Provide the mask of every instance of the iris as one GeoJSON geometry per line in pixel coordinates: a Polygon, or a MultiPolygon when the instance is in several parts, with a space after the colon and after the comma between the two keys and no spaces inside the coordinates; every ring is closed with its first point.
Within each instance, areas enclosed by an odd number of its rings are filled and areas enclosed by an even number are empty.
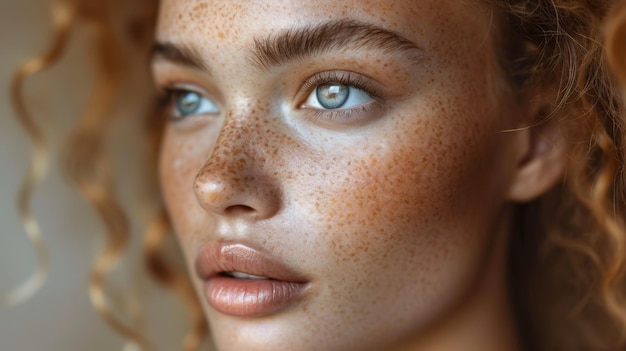
{"type": "Polygon", "coordinates": [[[341,84],[335,83],[327,83],[321,84],[316,88],[316,95],[319,102],[321,106],[327,109],[336,109],[341,107],[345,104],[348,99],[350,95],[350,91],[349,87],[341,84]]]}

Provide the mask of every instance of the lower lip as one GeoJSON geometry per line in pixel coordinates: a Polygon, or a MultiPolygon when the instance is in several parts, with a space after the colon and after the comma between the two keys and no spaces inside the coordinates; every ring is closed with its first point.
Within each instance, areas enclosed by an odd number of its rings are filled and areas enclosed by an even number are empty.
{"type": "Polygon", "coordinates": [[[205,293],[209,303],[215,310],[227,315],[241,317],[255,317],[268,315],[276,312],[296,302],[306,288],[307,284],[303,283],[289,282],[273,280],[249,279],[239,279],[228,277],[217,276],[210,279],[205,283],[205,293]]]}

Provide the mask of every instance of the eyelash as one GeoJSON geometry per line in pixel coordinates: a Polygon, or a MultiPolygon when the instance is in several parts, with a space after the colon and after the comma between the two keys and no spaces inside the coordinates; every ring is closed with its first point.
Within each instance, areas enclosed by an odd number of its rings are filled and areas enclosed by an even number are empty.
{"type": "Polygon", "coordinates": [[[158,90],[156,101],[157,103],[159,113],[160,112],[170,120],[176,120],[176,117],[171,115],[169,111],[173,105],[173,99],[174,95],[184,89],[176,88],[174,84],[169,84],[169,83],[158,90]]]}
{"type": "Polygon", "coordinates": [[[360,89],[368,93],[373,98],[378,98],[378,95],[374,91],[373,87],[365,80],[363,76],[351,72],[339,71],[323,71],[315,74],[306,80],[302,85],[302,89],[310,93],[315,88],[321,84],[328,83],[338,83],[343,85],[350,86],[360,89]]]}
{"type": "MultiPolygon", "coordinates": [[[[357,119],[359,115],[369,112],[375,104],[379,105],[384,102],[377,90],[368,80],[361,75],[347,71],[323,71],[315,74],[305,80],[301,87],[301,90],[306,99],[319,85],[329,83],[336,83],[361,90],[370,96],[375,101],[359,106],[350,108],[329,110],[324,110],[313,108],[304,108],[304,101],[298,104],[299,110],[306,110],[306,118],[315,122],[328,123],[347,124],[357,119]]],[[[175,83],[167,83],[161,88],[157,97],[157,102],[159,109],[168,120],[175,122],[188,118],[177,116],[172,112],[174,102],[173,100],[176,94],[183,92],[196,92],[204,97],[206,95],[195,90],[175,83]]]]}
{"type": "Polygon", "coordinates": [[[195,89],[186,87],[175,83],[168,83],[158,90],[156,101],[157,100],[158,111],[160,111],[164,117],[173,122],[181,121],[187,118],[189,116],[177,116],[172,110],[174,107],[174,98],[177,94],[185,92],[190,92],[199,94],[199,95],[204,97],[207,95],[195,89]]]}
{"type": "Polygon", "coordinates": [[[299,103],[300,109],[307,110],[310,114],[307,118],[313,121],[320,122],[327,122],[341,124],[346,124],[358,119],[357,116],[370,111],[375,103],[382,103],[383,100],[375,87],[365,78],[361,75],[347,71],[326,71],[317,73],[310,77],[301,85],[306,99],[319,85],[329,83],[336,83],[361,90],[368,94],[374,101],[360,106],[343,109],[325,110],[310,108],[303,108],[304,102],[299,103]]]}

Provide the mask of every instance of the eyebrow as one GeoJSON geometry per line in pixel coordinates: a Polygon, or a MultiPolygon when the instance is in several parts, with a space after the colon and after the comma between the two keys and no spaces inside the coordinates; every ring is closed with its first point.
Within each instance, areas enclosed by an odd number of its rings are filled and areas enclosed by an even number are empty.
{"type": "MultiPolygon", "coordinates": [[[[342,19],[299,28],[289,29],[277,34],[263,38],[255,38],[252,46],[249,50],[247,58],[253,66],[261,70],[265,70],[291,62],[304,59],[347,48],[356,49],[371,49],[380,50],[385,53],[398,53],[407,55],[412,60],[419,60],[423,55],[423,49],[408,39],[392,31],[370,24],[352,20],[342,19]]],[[[166,42],[157,42],[153,45],[152,52],[153,60],[160,58],[175,63],[208,72],[210,69],[198,51],[189,45],[166,42]]]]}
{"type": "Polygon", "coordinates": [[[407,54],[413,59],[418,60],[423,54],[423,50],[413,42],[395,32],[370,24],[351,20],[341,19],[316,25],[287,30],[274,36],[254,40],[254,46],[248,58],[257,68],[266,69],[275,66],[279,66],[289,62],[319,55],[349,47],[355,49],[376,49],[381,50],[385,53],[400,53],[407,54]]]}
{"type": "Polygon", "coordinates": [[[153,44],[151,52],[152,61],[159,59],[163,59],[167,61],[199,70],[209,72],[210,68],[206,64],[198,51],[191,46],[183,44],[178,44],[178,45],[168,42],[157,42],[153,44]]]}

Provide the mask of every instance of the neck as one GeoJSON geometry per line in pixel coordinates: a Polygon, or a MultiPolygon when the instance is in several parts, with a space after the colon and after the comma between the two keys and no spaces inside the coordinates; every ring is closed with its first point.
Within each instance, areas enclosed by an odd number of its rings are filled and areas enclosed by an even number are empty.
{"type": "Polygon", "coordinates": [[[484,275],[474,290],[460,306],[444,321],[428,333],[426,337],[418,342],[400,349],[400,351],[521,351],[521,346],[510,297],[507,278],[508,274],[508,221],[504,222],[497,234],[490,259],[486,263],[484,275]]]}

